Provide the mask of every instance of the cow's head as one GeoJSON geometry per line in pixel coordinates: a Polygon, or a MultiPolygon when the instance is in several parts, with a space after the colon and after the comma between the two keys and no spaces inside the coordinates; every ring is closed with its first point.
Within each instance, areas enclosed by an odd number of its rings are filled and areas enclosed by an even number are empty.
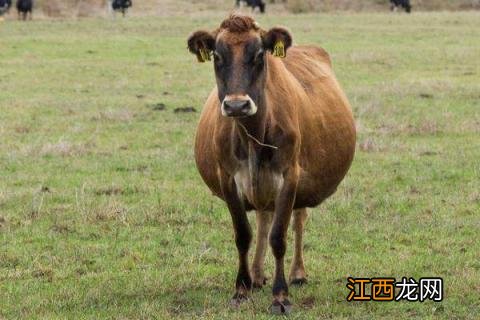
{"type": "Polygon", "coordinates": [[[206,62],[213,55],[213,60],[219,98],[221,102],[221,111],[224,116],[233,117],[242,117],[254,115],[257,111],[259,102],[263,95],[266,78],[266,56],[268,52],[280,57],[284,57],[287,49],[292,45],[292,39],[290,34],[286,29],[279,27],[272,28],[268,31],[262,30],[251,17],[234,14],[222,22],[221,27],[213,32],[201,31],[194,32],[188,39],[188,49],[197,56],[199,62],[206,62]]]}

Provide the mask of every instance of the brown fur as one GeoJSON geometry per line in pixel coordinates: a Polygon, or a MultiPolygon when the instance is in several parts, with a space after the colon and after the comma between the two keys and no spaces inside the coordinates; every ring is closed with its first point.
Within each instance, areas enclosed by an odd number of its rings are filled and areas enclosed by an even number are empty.
{"type": "MultiPolygon", "coordinates": [[[[201,40],[227,43],[231,48],[234,67],[232,87],[244,90],[237,82],[244,73],[241,69],[246,42],[261,40],[266,52],[264,82],[258,81],[255,88],[261,87],[262,94],[258,97],[258,111],[253,115],[242,118],[230,118],[222,115],[218,89],[214,88],[205,104],[198,127],[195,144],[195,156],[198,169],[203,179],[213,193],[227,203],[232,219],[240,262],[236,285],[235,303],[243,300],[253,285],[248,266],[248,252],[252,236],[245,210],[257,209],[258,232],[257,247],[252,272],[254,285],[260,287],[264,278],[263,270],[266,230],[270,229],[269,237],[275,259],[275,268],[272,311],[286,313],[288,306],[288,288],[284,274],[284,256],[286,249],[286,234],[292,213],[295,208],[294,225],[296,243],[295,256],[290,274],[292,282],[306,280],[303,262],[302,237],[304,224],[307,216],[305,208],[317,206],[334,192],[348,170],[353,159],[356,139],[354,122],[350,106],[334,75],[328,54],[321,48],[310,46],[294,46],[290,48],[291,36],[285,28],[273,28],[267,32],[257,28],[252,18],[231,16],[211,35],[213,39],[201,40]],[[288,51],[285,60],[271,56],[274,43],[283,40],[288,51]],[[269,218],[260,216],[273,211],[271,226],[269,218]],[[255,141],[272,145],[278,149],[263,146],[255,141]]],[[[244,94],[246,92],[232,92],[231,88],[227,95],[244,94]]],[[[188,42],[201,41],[192,36],[188,42]]]]}
{"type": "Polygon", "coordinates": [[[258,31],[259,27],[253,18],[249,16],[240,15],[236,14],[232,14],[220,24],[220,28],[228,31],[232,33],[242,33],[247,32],[251,30],[258,31]]]}
{"type": "MultiPolygon", "coordinates": [[[[269,71],[266,88],[268,100],[267,133],[265,140],[274,145],[280,145],[282,141],[276,141],[279,135],[288,133],[293,135],[295,140],[299,140],[299,152],[291,156],[300,169],[300,181],[296,195],[295,208],[313,207],[319,204],[326,198],[333,193],[347,171],[353,158],[355,143],[355,129],[352,114],[347,100],[340,88],[331,69],[330,60],[324,49],[312,47],[294,47],[288,50],[287,56],[283,61],[268,55],[269,71]]],[[[195,148],[197,165],[202,176],[214,194],[222,198],[218,170],[228,169],[232,175],[235,168],[235,159],[231,158],[231,136],[236,130],[235,121],[220,115],[220,104],[215,88],[210,95],[204,107],[197,132],[195,148]],[[226,164],[220,161],[225,159],[229,161],[226,164]]],[[[261,209],[275,209],[271,205],[261,209]]]]}

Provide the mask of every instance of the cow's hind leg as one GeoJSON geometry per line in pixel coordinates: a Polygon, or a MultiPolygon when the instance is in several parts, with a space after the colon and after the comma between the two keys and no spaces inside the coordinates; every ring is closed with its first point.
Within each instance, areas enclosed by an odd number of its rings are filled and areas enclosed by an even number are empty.
{"type": "Polygon", "coordinates": [[[256,239],[256,244],[255,253],[252,265],[251,274],[252,274],[253,286],[255,288],[261,288],[266,282],[266,278],[264,272],[264,264],[265,256],[268,244],[268,236],[272,219],[272,212],[256,211],[256,222],[257,226],[256,239]]]}
{"type": "Polygon", "coordinates": [[[293,221],[292,226],[294,234],[294,255],[293,260],[291,266],[289,278],[291,284],[301,285],[307,282],[306,275],[303,258],[303,241],[304,227],[308,216],[306,208],[295,210],[293,212],[293,221]]]}

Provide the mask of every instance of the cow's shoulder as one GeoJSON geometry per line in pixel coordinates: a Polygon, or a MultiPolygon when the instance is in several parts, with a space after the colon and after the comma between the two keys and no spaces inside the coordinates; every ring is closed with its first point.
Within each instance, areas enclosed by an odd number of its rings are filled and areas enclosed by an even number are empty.
{"type": "Polygon", "coordinates": [[[334,77],[330,58],[327,52],[322,48],[314,46],[294,46],[287,51],[287,55],[283,62],[286,68],[289,72],[300,84],[307,94],[311,95],[320,82],[323,82],[334,77]]]}
{"type": "Polygon", "coordinates": [[[291,64],[307,64],[312,61],[321,62],[331,65],[331,60],[329,55],[327,51],[321,47],[310,45],[306,46],[294,46],[289,49],[286,57],[285,62],[291,64]]]}

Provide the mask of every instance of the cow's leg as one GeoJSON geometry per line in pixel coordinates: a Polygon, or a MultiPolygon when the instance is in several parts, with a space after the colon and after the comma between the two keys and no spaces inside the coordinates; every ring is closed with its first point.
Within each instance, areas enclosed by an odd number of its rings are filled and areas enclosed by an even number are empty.
{"type": "Polygon", "coordinates": [[[261,1],[259,6],[260,12],[260,13],[264,14],[262,13],[265,13],[265,3],[262,1],[261,1]]]}
{"type": "Polygon", "coordinates": [[[243,203],[239,197],[237,191],[233,177],[224,177],[222,180],[222,191],[232,219],[235,237],[235,241],[239,257],[239,264],[236,282],[236,291],[231,301],[231,306],[238,306],[241,302],[245,301],[248,297],[252,288],[252,281],[250,275],[248,263],[248,253],[252,238],[252,232],[243,203]]]}
{"type": "Polygon", "coordinates": [[[239,206],[239,202],[237,203],[231,203],[229,207],[232,219],[235,235],[235,241],[239,257],[239,264],[235,287],[236,287],[236,291],[232,299],[232,304],[237,305],[247,299],[252,288],[252,282],[249,271],[248,260],[248,253],[252,237],[252,233],[245,210],[239,206]]]}
{"type": "Polygon", "coordinates": [[[268,236],[270,229],[272,217],[272,212],[257,211],[256,214],[256,244],[255,253],[252,265],[252,269],[253,288],[261,288],[266,282],[266,278],[264,272],[264,263],[266,251],[268,244],[268,236]]]}
{"type": "Polygon", "coordinates": [[[306,275],[303,258],[303,241],[304,227],[308,216],[306,208],[295,210],[293,212],[293,222],[292,226],[294,234],[294,257],[291,266],[289,278],[291,284],[296,284],[301,285],[306,283],[306,275]]]}
{"type": "Polygon", "coordinates": [[[275,260],[275,272],[272,291],[273,295],[273,302],[271,308],[272,313],[277,314],[288,314],[291,310],[291,304],[288,299],[288,286],[285,278],[284,265],[284,258],[286,250],[286,241],[288,228],[290,221],[298,183],[299,172],[298,168],[289,168],[284,174],[284,182],[282,188],[277,197],[275,203],[275,211],[270,236],[270,243],[275,260]]]}

